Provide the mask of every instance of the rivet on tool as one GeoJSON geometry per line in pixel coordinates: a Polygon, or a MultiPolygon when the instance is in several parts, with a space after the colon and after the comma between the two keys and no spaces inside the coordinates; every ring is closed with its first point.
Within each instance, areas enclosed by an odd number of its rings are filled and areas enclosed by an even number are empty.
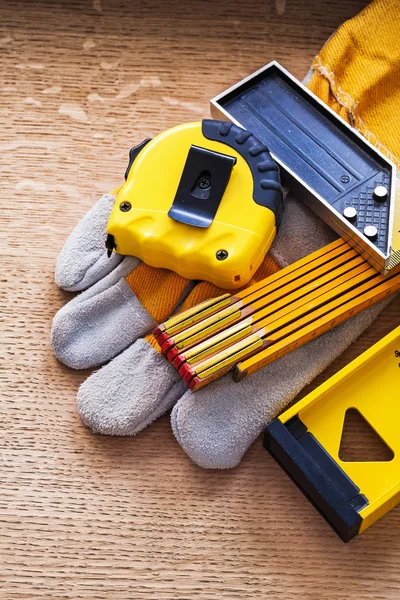
{"type": "Polygon", "coordinates": [[[364,233],[367,238],[371,240],[375,240],[378,236],[378,231],[376,227],[372,225],[369,225],[364,228],[364,233]]]}
{"type": "Polygon", "coordinates": [[[383,202],[387,199],[388,191],[386,187],[382,185],[379,185],[375,187],[373,194],[374,199],[378,202],[383,202]]]}
{"type": "Polygon", "coordinates": [[[216,252],[216,256],[217,260],[221,261],[225,260],[228,256],[228,252],[225,250],[220,250],[216,252]]]}
{"type": "Polygon", "coordinates": [[[131,204],[128,202],[125,201],[120,204],[120,210],[123,212],[128,212],[131,208],[131,204]]]}
{"type": "Polygon", "coordinates": [[[348,221],[353,222],[357,219],[357,211],[354,207],[348,206],[343,211],[343,215],[348,221]]]}
{"type": "Polygon", "coordinates": [[[207,177],[202,177],[199,181],[199,187],[202,189],[207,189],[210,187],[211,183],[210,179],[207,177]]]}

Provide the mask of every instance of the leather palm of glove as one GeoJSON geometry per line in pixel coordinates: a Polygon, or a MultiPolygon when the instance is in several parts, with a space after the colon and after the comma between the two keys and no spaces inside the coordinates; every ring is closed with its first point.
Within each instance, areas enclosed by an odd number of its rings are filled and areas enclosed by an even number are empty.
{"type": "MultiPolygon", "coordinates": [[[[56,269],[56,283],[65,290],[76,291],[84,290],[62,308],[55,316],[51,336],[54,354],[61,362],[75,369],[104,366],[90,376],[78,390],[78,411],[85,424],[94,432],[112,435],[134,435],[172,407],[171,422],[173,431],[179,443],[196,464],[208,468],[228,468],[237,465],[246,450],[267,424],[309,382],[349,345],[370,323],[383,306],[375,307],[238,383],[234,383],[230,374],[194,393],[190,392],[175,370],[159,352],[151,331],[177,308],[183,310],[208,298],[220,295],[222,291],[206,281],[196,284],[182,278],[170,271],[149,267],[135,258],[113,254],[109,260],[105,252],[106,224],[116,197],[113,193],[102,197],[77,226],[68,239],[58,259],[56,269]]],[[[290,197],[286,199],[284,219],[271,252],[281,267],[334,240],[335,234],[299,202],[290,197]]],[[[272,258],[267,257],[252,282],[267,276],[279,268],[272,258]]]]}

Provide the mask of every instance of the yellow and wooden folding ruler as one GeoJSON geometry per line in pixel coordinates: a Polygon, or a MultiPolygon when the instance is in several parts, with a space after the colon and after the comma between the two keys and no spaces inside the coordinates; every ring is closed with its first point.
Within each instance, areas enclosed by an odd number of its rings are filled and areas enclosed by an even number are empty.
{"type": "Polygon", "coordinates": [[[155,330],[155,336],[168,360],[174,365],[192,390],[196,390],[236,367],[234,379],[238,380],[338,325],[359,312],[400,289],[400,273],[386,276],[379,273],[361,256],[343,240],[339,239],[254,285],[231,296],[227,294],[199,305],[170,319],[155,330]]]}
{"type": "Polygon", "coordinates": [[[280,464],[343,540],[347,541],[362,532],[400,502],[400,326],[272,422],[265,430],[264,446],[280,464]],[[367,450],[362,460],[344,460],[340,452],[342,435],[346,414],[355,410],[363,418],[387,446],[388,454],[384,460],[370,460],[367,450]]]}

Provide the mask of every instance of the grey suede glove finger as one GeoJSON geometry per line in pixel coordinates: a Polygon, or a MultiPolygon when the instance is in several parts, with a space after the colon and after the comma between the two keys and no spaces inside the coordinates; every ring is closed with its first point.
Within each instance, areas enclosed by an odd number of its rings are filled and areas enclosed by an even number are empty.
{"type": "Polygon", "coordinates": [[[159,416],[171,408],[176,401],[185,393],[187,387],[173,367],[144,339],[139,339],[132,345],[109,363],[93,374],[79,387],[77,403],[78,411],[85,424],[94,432],[111,435],[134,435],[148,425],[159,416]]]}
{"type": "Polygon", "coordinates": [[[55,281],[61,288],[71,291],[85,290],[62,308],[54,317],[51,334],[51,342],[54,355],[66,365],[76,369],[93,367],[105,363],[124,349],[135,340],[155,326],[155,322],[140,304],[124,278],[133,271],[140,261],[133,257],[126,257],[114,253],[108,258],[105,245],[107,223],[115,201],[115,196],[106,193],[80,221],[68,238],[58,257],[55,272],[55,281]]]}
{"type": "Polygon", "coordinates": [[[101,279],[109,273],[123,260],[123,256],[115,253],[108,259],[105,249],[106,228],[109,217],[115,201],[115,196],[110,194],[104,194],[78,224],[66,241],[63,248],[58,257],[55,272],[55,281],[58,286],[67,291],[80,291],[86,289],[101,279]]]}
{"type": "Polygon", "coordinates": [[[171,406],[188,389],[171,365],[144,340],[138,338],[154,328],[156,323],[140,303],[125,279],[139,264],[139,259],[115,254],[108,260],[105,247],[106,226],[116,197],[106,194],[95,205],[76,227],[67,240],[58,258],[56,270],[56,284],[70,291],[86,289],[64,306],[54,317],[51,334],[51,342],[54,354],[61,362],[73,368],[88,368],[103,364],[114,358],[110,363],[88,378],[78,392],[78,410],[85,424],[94,431],[116,435],[131,435],[142,429],[171,406]],[[157,377],[148,377],[153,371],[157,377]]]}
{"type": "Polygon", "coordinates": [[[62,362],[73,369],[91,368],[105,363],[117,355],[141,336],[153,329],[156,323],[140,303],[124,278],[136,267],[139,261],[134,257],[125,257],[113,271],[94,285],[77,296],[58,311],[53,320],[51,335],[51,343],[54,355],[62,362]]]}
{"type": "MultiPolygon", "coordinates": [[[[139,265],[140,261],[134,257],[122,256],[114,253],[108,258],[105,245],[107,222],[116,198],[109,194],[102,197],[77,225],[67,240],[58,258],[55,277],[56,283],[65,289],[72,290],[85,290],[65,305],[54,317],[51,333],[51,342],[54,355],[62,362],[72,368],[79,369],[95,367],[106,363],[131,345],[139,338],[147,334],[156,326],[156,322],[150,314],[141,304],[125,278],[139,265]]],[[[185,287],[189,290],[191,285],[181,278],[182,284],[179,289],[183,289],[181,298],[172,298],[177,304],[186,293],[185,287]]]]}

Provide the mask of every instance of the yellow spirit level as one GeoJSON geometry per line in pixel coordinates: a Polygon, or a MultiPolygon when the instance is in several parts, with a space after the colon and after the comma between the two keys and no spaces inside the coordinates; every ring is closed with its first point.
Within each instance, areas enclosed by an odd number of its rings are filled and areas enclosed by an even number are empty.
{"type": "Polygon", "coordinates": [[[235,289],[246,284],[259,267],[275,236],[281,217],[283,207],[279,171],[266,146],[262,144],[249,132],[231,123],[211,120],[176,126],[132,149],[125,183],[119,191],[108,225],[107,249],[136,256],[151,266],[171,269],[187,279],[207,280],[224,289],[235,289]]]}
{"type": "Polygon", "coordinates": [[[317,508],[342,539],[346,542],[367,528],[400,502],[400,440],[399,433],[400,411],[400,326],[271,423],[265,431],[264,444],[266,448],[317,508]],[[392,460],[369,462],[367,455],[364,462],[348,462],[341,459],[339,453],[346,412],[355,408],[391,450],[392,460]]]}

